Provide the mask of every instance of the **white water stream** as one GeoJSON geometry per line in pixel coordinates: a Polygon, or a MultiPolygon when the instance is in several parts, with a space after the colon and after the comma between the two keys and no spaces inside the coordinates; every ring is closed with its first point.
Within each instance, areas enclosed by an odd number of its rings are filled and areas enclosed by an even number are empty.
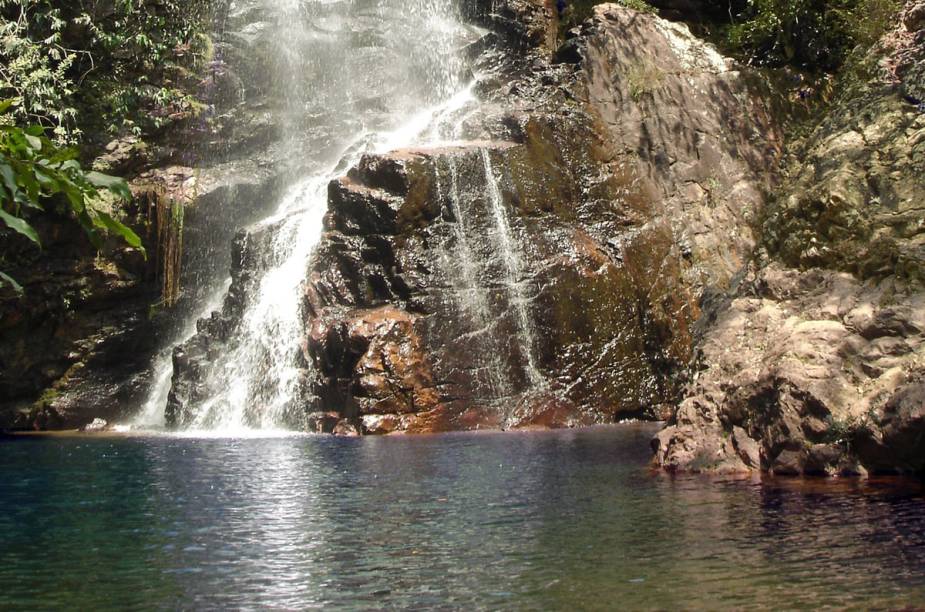
{"type": "Polygon", "coordinates": [[[521,247],[515,242],[504,206],[503,198],[493,169],[489,152],[483,148],[480,152],[483,166],[487,197],[494,221],[496,243],[505,266],[505,282],[510,303],[513,307],[517,322],[522,355],[525,362],[525,371],[530,386],[539,388],[544,386],[544,379],[537,366],[534,352],[536,342],[533,321],[528,311],[528,299],[523,283],[525,267],[520,255],[521,247]]]}
{"type": "MultiPolygon", "coordinates": [[[[207,382],[212,397],[195,408],[192,428],[227,431],[278,428],[297,393],[300,373],[298,343],[302,332],[301,297],[309,257],[320,238],[329,182],[345,173],[366,152],[382,152],[405,146],[435,144],[451,136],[460,114],[473,100],[470,83],[464,82],[460,50],[475,34],[460,23],[453,0],[262,0],[263,22],[248,27],[270,27],[271,67],[284,130],[279,136],[293,162],[305,160],[322,169],[294,181],[272,216],[261,223],[274,225],[267,270],[255,288],[248,288],[249,300],[234,343],[212,363],[207,382]],[[322,150],[304,150],[304,130],[327,131],[329,146],[322,150]]],[[[157,358],[154,389],[135,422],[139,426],[161,426],[173,370],[167,349],[157,358]]],[[[208,304],[209,312],[220,303],[221,294],[208,304]]],[[[195,331],[194,318],[187,325],[189,339],[195,331]]]]}
{"type": "MultiPolygon", "coordinates": [[[[317,168],[294,180],[271,216],[260,223],[272,233],[260,254],[264,273],[247,286],[244,314],[231,342],[211,362],[205,378],[208,399],[192,407],[191,431],[236,432],[284,428],[298,411],[305,366],[300,345],[306,323],[302,312],[303,284],[308,274],[308,261],[321,236],[329,183],[354,166],[365,152],[381,153],[408,146],[432,146],[459,139],[461,122],[474,108],[472,85],[463,80],[464,64],[458,51],[477,34],[460,23],[453,0],[259,0],[265,13],[258,28],[269,28],[270,61],[282,129],[279,138],[293,167],[317,168]],[[319,132],[328,134],[325,148],[306,148],[307,132],[315,143],[319,132]]],[[[494,227],[490,238],[504,266],[503,290],[513,311],[526,381],[535,388],[544,385],[534,357],[535,336],[523,282],[524,266],[513,236],[488,151],[483,149],[484,182],[481,203],[489,208],[494,227]]],[[[437,162],[437,185],[457,222],[453,224],[459,267],[455,273],[458,311],[474,325],[473,332],[495,339],[490,290],[483,282],[484,265],[468,247],[473,230],[461,202],[455,155],[448,155],[445,172],[437,162]]],[[[170,346],[157,358],[154,389],[134,424],[139,427],[162,426],[172,372],[170,346]]],[[[498,351],[487,352],[487,382],[496,397],[504,397],[511,385],[498,351]]],[[[228,284],[198,314],[205,317],[220,305],[228,284]]],[[[194,336],[196,317],[187,322],[185,340],[194,336]]]]}

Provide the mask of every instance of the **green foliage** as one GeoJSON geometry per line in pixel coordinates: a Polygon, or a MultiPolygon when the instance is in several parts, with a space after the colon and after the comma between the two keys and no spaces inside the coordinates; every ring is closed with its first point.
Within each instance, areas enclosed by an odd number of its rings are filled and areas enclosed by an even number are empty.
{"type": "MultiPolygon", "coordinates": [[[[31,224],[51,207],[74,217],[97,248],[106,234],[118,235],[130,246],[142,249],[140,238],[120,221],[110,206],[113,199],[130,197],[124,180],[82,169],[75,146],[79,143],[89,158],[113,137],[127,135],[146,136],[175,122],[197,115],[202,108],[193,95],[200,73],[212,56],[211,42],[205,34],[210,0],[0,0],[0,100],[6,100],[0,109],[0,234],[16,234],[41,247],[40,237],[31,224]]],[[[22,290],[13,278],[0,271],[0,285],[22,290]]]]}
{"type": "Polygon", "coordinates": [[[899,0],[747,0],[726,30],[728,43],[749,62],[758,65],[778,66],[788,64],[816,70],[832,71],[838,68],[856,45],[871,46],[891,27],[900,6],[899,0]]]}
{"type": "Polygon", "coordinates": [[[52,129],[58,143],[72,142],[80,133],[75,124],[77,111],[72,105],[75,83],[69,75],[77,57],[77,53],[62,46],[62,34],[66,24],[55,11],[37,14],[35,3],[0,0],[0,96],[14,100],[14,112],[3,116],[4,123],[38,124],[52,129]],[[34,41],[31,32],[41,31],[43,35],[40,41],[34,41]]]}
{"type": "Polygon", "coordinates": [[[658,12],[656,8],[643,0],[617,0],[617,3],[623,6],[640,12],[652,14],[657,14],[658,12]]]}
{"type": "Polygon", "coordinates": [[[868,434],[876,430],[879,424],[879,420],[875,409],[869,409],[867,413],[859,417],[850,417],[839,419],[830,414],[826,419],[827,429],[823,438],[823,442],[834,444],[841,444],[850,445],[852,441],[861,435],[868,434]]]}
{"type": "MultiPolygon", "coordinates": [[[[0,222],[9,229],[41,247],[39,235],[28,221],[30,216],[43,213],[48,205],[57,204],[69,211],[84,230],[94,246],[101,248],[104,234],[110,233],[121,237],[128,245],[143,251],[141,240],[134,232],[112,216],[107,210],[103,194],[107,192],[124,201],[132,196],[127,185],[122,179],[95,172],[83,170],[73,149],[61,148],[44,135],[42,126],[32,126],[26,129],[4,124],[0,128],[0,222]]],[[[19,293],[22,288],[6,274],[0,272],[0,285],[10,285],[19,293]]],[[[0,114],[12,107],[12,100],[0,102],[0,114]]]]}
{"type": "Polygon", "coordinates": [[[6,119],[20,125],[38,124],[51,129],[58,144],[69,144],[79,141],[81,133],[107,135],[130,133],[139,134],[157,129],[173,120],[193,114],[199,109],[189,91],[195,84],[194,73],[210,59],[211,45],[203,33],[209,0],[0,0],[0,97],[16,100],[15,112],[6,119]]]}
{"type": "Polygon", "coordinates": [[[638,103],[646,96],[650,95],[660,87],[665,77],[665,73],[659,68],[653,64],[645,62],[629,67],[627,74],[627,80],[630,94],[633,100],[638,103]]]}

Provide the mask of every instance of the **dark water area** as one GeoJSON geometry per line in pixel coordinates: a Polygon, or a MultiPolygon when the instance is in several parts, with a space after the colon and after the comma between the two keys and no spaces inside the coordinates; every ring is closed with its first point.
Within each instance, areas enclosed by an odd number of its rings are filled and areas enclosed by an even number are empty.
{"type": "Polygon", "coordinates": [[[261,438],[81,437],[0,440],[0,609],[82,608],[303,608],[618,609],[817,608],[821,606],[895,609],[925,605],[925,500],[919,483],[896,481],[801,481],[669,476],[650,470],[648,444],[653,425],[626,425],[572,431],[464,434],[352,439],[316,436],[261,438]]]}

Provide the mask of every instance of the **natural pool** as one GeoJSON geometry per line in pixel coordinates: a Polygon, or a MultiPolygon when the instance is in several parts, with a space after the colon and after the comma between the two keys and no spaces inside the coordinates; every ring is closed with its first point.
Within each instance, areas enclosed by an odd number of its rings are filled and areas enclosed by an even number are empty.
{"type": "Polygon", "coordinates": [[[649,469],[648,441],[656,426],[639,424],[566,431],[462,434],[351,439],[317,436],[210,438],[158,436],[16,438],[0,442],[0,608],[300,608],[668,609],[857,607],[890,608],[925,605],[925,498],[918,483],[895,481],[800,481],[668,476],[649,469]]]}

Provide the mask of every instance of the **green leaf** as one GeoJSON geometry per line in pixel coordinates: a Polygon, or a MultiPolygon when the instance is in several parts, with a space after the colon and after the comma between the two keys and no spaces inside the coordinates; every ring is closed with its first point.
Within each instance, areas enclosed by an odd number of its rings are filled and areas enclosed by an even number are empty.
{"type": "Polygon", "coordinates": [[[11,229],[27,237],[40,247],[41,247],[41,243],[37,234],[34,229],[26,221],[8,213],[0,207],[0,219],[11,229]]]}
{"type": "Polygon", "coordinates": [[[51,191],[56,192],[60,191],[57,181],[53,178],[47,174],[41,171],[36,169],[34,172],[35,177],[40,184],[51,191]]]}
{"type": "Polygon", "coordinates": [[[29,134],[27,131],[24,135],[27,142],[32,149],[39,152],[42,148],[42,143],[41,139],[36,136],[29,134]]]}
{"type": "Polygon", "coordinates": [[[17,294],[22,295],[23,291],[22,286],[18,284],[15,280],[4,272],[0,271],[0,286],[6,284],[10,285],[17,294]]]}
{"type": "Polygon", "coordinates": [[[127,244],[132,247],[140,250],[146,257],[146,253],[140,238],[135,232],[125,225],[108,214],[102,211],[95,211],[100,224],[108,230],[122,237],[127,244]]]}
{"type": "Polygon", "coordinates": [[[37,137],[44,135],[44,128],[39,125],[33,125],[24,129],[25,133],[32,136],[37,137]]]}
{"type": "MultiPolygon", "coordinates": [[[[78,215],[78,219],[84,224],[86,229],[87,225],[81,217],[81,213],[84,213],[85,207],[84,195],[78,187],[68,180],[63,180],[61,183],[61,189],[68,199],[74,213],[78,215]]],[[[86,221],[90,222],[89,217],[86,221]]]]}
{"type": "Polygon", "coordinates": [[[16,183],[16,176],[11,166],[7,164],[0,163],[0,178],[2,178],[11,198],[15,198],[16,194],[18,191],[18,187],[16,183]]]}
{"type": "Polygon", "coordinates": [[[95,187],[107,189],[123,199],[131,199],[131,192],[127,184],[123,179],[100,173],[95,171],[86,172],[86,179],[95,187]]]}
{"type": "Polygon", "coordinates": [[[7,99],[5,100],[0,100],[0,114],[4,113],[13,105],[14,101],[13,99],[7,99]]]}

